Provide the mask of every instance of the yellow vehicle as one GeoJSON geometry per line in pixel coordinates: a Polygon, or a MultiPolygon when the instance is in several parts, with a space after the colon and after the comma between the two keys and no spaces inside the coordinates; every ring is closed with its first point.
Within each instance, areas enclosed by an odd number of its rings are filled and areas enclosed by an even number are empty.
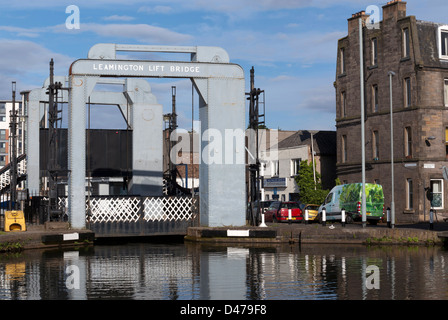
{"type": "Polygon", "coordinates": [[[311,204],[302,204],[302,211],[304,219],[305,221],[305,210],[308,210],[308,221],[315,221],[318,215],[318,213],[319,205],[311,204]]]}

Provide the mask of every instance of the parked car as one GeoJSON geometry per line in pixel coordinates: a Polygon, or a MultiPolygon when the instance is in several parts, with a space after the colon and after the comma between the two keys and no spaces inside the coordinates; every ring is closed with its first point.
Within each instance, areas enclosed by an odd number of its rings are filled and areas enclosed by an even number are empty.
{"type": "Polygon", "coordinates": [[[302,222],[303,218],[302,210],[300,208],[300,203],[292,201],[283,202],[279,201],[274,201],[265,212],[265,222],[289,222],[289,211],[291,211],[291,221],[302,222]]]}
{"type": "Polygon", "coordinates": [[[261,207],[261,209],[260,213],[265,213],[272,203],[273,201],[271,200],[269,201],[261,201],[260,204],[257,200],[253,205],[253,212],[255,216],[257,215],[258,211],[259,203],[261,207]]]}
{"type": "Polygon", "coordinates": [[[265,213],[272,203],[274,201],[270,200],[266,200],[268,201],[262,201],[260,202],[261,206],[261,210],[260,212],[258,211],[259,203],[258,201],[253,202],[251,208],[253,217],[255,217],[257,224],[261,221],[261,215],[259,218],[258,214],[265,213]]]}
{"type": "Polygon", "coordinates": [[[312,204],[301,204],[301,208],[303,216],[304,221],[305,219],[305,210],[308,210],[308,221],[317,221],[319,206],[320,205],[312,204]]]}

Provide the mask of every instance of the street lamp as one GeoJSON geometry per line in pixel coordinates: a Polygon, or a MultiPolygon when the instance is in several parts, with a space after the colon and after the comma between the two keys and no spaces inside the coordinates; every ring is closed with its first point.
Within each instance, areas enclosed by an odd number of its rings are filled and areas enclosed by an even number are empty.
{"type": "Polygon", "coordinates": [[[391,228],[394,228],[395,220],[395,212],[394,191],[394,153],[393,136],[394,138],[393,131],[393,107],[392,86],[392,77],[396,75],[393,71],[389,71],[388,73],[390,85],[390,125],[391,153],[391,228]]]}
{"type": "Polygon", "coordinates": [[[433,136],[429,136],[431,137],[427,137],[425,138],[425,142],[427,146],[431,146],[430,140],[434,140],[437,139],[433,136]]]}
{"type": "Polygon", "coordinates": [[[362,227],[365,228],[366,226],[366,202],[365,173],[366,169],[365,160],[365,127],[364,92],[364,60],[363,51],[363,22],[361,17],[359,20],[359,27],[360,63],[360,83],[361,91],[360,95],[361,105],[361,115],[360,119],[361,125],[361,141],[362,163],[362,199],[361,203],[362,221],[362,227]]]}

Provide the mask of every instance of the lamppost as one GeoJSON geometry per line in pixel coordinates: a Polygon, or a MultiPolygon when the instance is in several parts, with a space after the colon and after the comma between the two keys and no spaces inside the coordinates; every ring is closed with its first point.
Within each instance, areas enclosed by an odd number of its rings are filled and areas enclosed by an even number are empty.
{"type": "Polygon", "coordinates": [[[392,79],[395,74],[393,71],[389,71],[388,73],[390,85],[390,128],[391,150],[391,228],[394,228],[395,222],[395,212],[394,191],[394,148],[393,139],[394,135],[393,134],[393,100],[392,83],[392,79]]]}
{"type": "Polygon", "coordinates": [[[361,91],[360,95],[361,105],[361,118],[360,116],[361,124],[361,142],[362,164],[362,199],[361,203],[362,221],[362,227],[365,228],[366,226],[366,190],[365,186],[366,182],[365,171],[366,171],[365,158],[365,115],[364,90],[364,71],[363,40],[363,22],[361,17],[359,20],[359,27],[360,65],[360,83],[361,91]]]}

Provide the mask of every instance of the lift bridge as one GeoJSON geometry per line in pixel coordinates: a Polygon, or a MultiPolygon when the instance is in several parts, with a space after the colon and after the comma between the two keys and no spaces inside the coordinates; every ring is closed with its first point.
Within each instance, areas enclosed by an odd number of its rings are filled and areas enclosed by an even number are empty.
{"type": "MultiPolygon", "coordinates": [[[[183,47],[100,44],[91,48],[87,59],[76,60],[71,66],[67,77],[51,77],[46,80],[42,88],[34,89],[27,93],[27,153],[17,158],[18,181],[26,176],[26,188],[33,197],[27,202],[35,207],[35,199],[50,201],[56,199],[55,204],[43,219],[61,219],[69,222],[72,229],[90,229],[99,237],[151,235],[184,234],[189,226],[241,226],[245,224],[246,203],[245,190],[245,162],[215,164],[207,159],[210,155],[202,155],[198,192],[181,187],[174,182],[172,168],[167,172],[163,172],[163,120],[162,107],[152,93],[150,85],[144,78],[189,78],[199,95],[199,117],[201,121],[201,137],[210,127],[223,133],[228,129],[244,130],[245,112],[244,74],[240,66],[229,63],[229,57],[223,49],[214,47],[183,47]],[[92,104],[118,106],[127,124],[127,130],[87,130],[86,125],[86,109],[92,104]],[[47,91],[59,84],[59,89],[56,103],[68,103],[68,129],[44,129],[42,123],[46,113],[45,106],[52,102],[47,91]],[[167,61],[116,60],[117,51],[160,52],[186,53],[191,55],[191,61],[167,61]],[[94,196],[87,192],[91,178],[114,177],[121,181],[125,195],[94,196]],[[117,84],[123,86],[123,92],[95,91],[97,84],[117,84]],[[68,189],[67,196],[57,188],[59,181],[66,181],[68,189]],[[56,141],[57,146],[55,154],[51,154],[51,147],[48,141],[56,141]],[[56,181],[56,188],[51,193],[51,179],[56,181]],[[232,198],[232,209],[229,213],[228,198],[232,198]],[[54,167],[49,166],[51,158],[58,164],[54,167]],[[50,192],[43,193],[49,183],[50,192]]],[[[6,166],[0,173],[2,193],[9,188],[9,170],[6,166]]],[[[235,143],[233,151],[235,157],[245,157],[244,144],[235,143]]],[[[202,141],[201,150],[209,141],[202,141]]],[[[171,116],[175,116],[174,106],[171,116]]]]}

